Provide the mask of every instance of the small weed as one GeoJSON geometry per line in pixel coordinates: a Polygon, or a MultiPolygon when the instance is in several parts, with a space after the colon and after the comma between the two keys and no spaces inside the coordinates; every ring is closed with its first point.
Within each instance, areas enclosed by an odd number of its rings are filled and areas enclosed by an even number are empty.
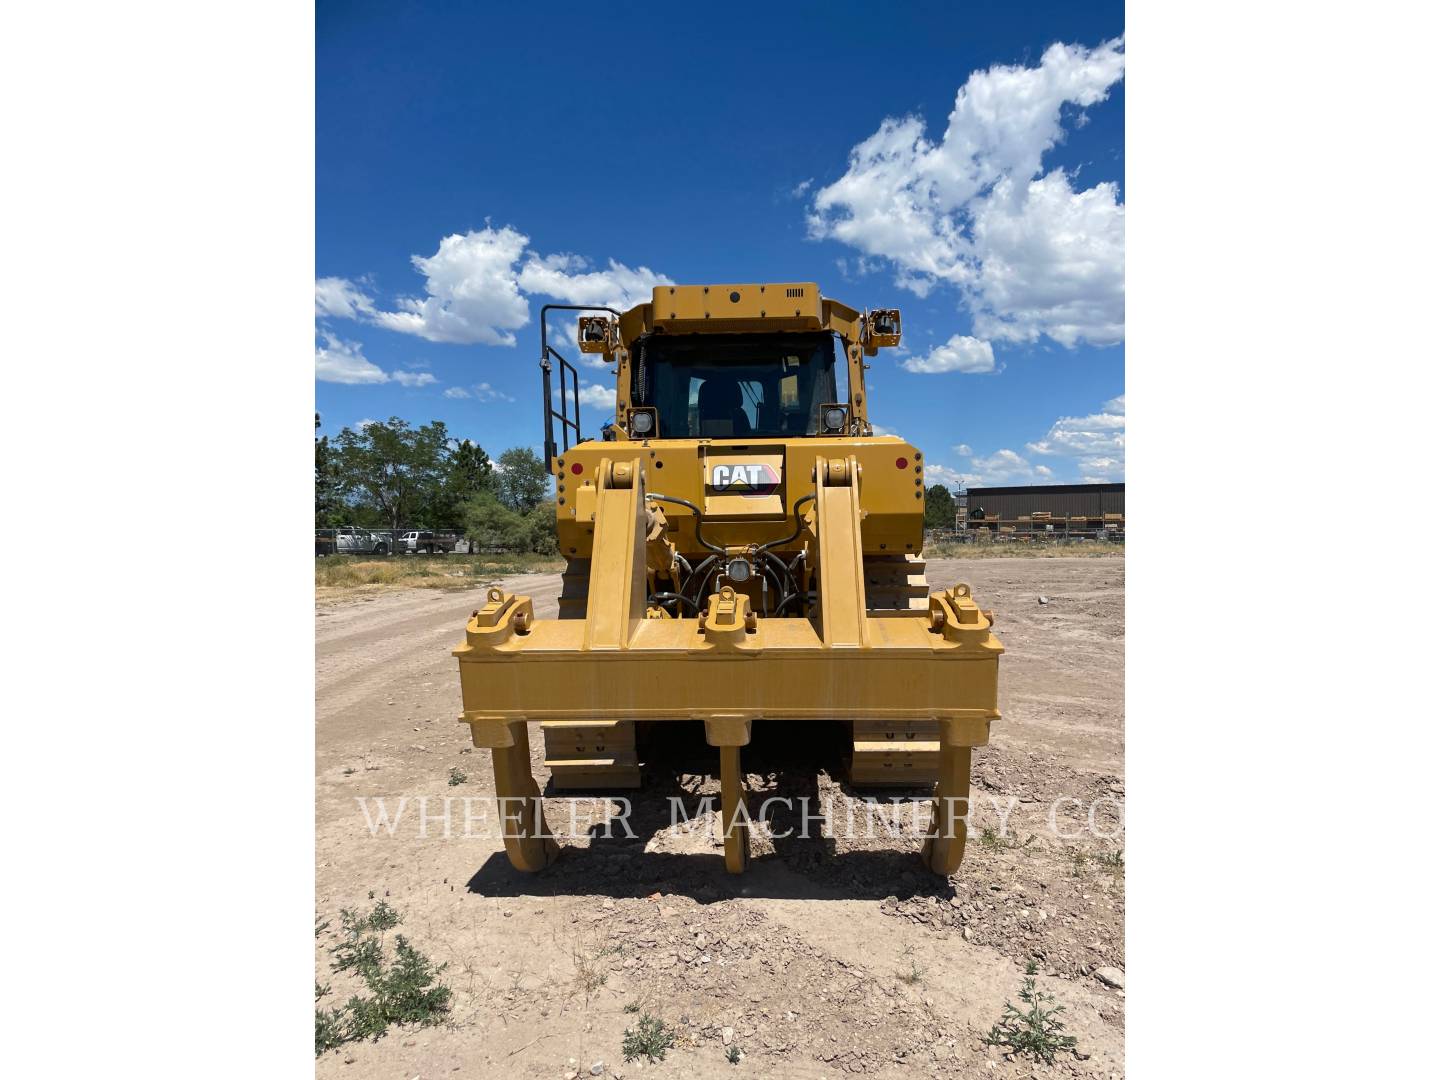
{"type": "Polygon", "coordinates": [[[383,960],[383,951],[380,939],[368,936],[356,936],[352,939],[342,942],[332,950],[335,958],[331,969],[337,972],[354,971],[366,978],[378,969],[383,960]]]}
{"type": "Polygon", "coordinates": [[[1087,871],[1091,857],[1088,852],[1078,848],[1068,851],[1072,866],[1072,875],[1076,877],[1083,877],[1087,871]]]}
{"type": "Polygon", "coordinates": [[[1123,848],[1112,852],[1102,853],[1096,856],[1096,862],[1117,880],[1123,876],[1125,866],[1123,848]]]}
{"type": "Polygon", "coordinates": [[[1062,1034],[1064,1024],[1058,1017],[1064,1010],[1064,1006],[1054,1004],[1054,996],[1037,990],[1035,980],[1027,977],[1019,993],[1022,1003],[1029,1007],[1026,1011],[1022,1011],[1007,1000],[1001,1020],[994,1025],[984,1041],[990,1045],[1005,1047],[1015,1054],[1030,1054],[1049,1064],[1053,1064],[1056,1052],[1075,1048],[1077,1042],[1076,1037],[1062,1034]]]}
{"type": "Polygon", "coordinates": [[[909,964],[908,970],[901,970],[896,973],[898,978],[908,985],[915,985],[921,982],[925,973],[923,969],[919,967],[912,954],[912,949],[907,947],[902,954],[902,960],[908,960],[909,964]]]}
{"type": "Polygon", "coordinates": [[[457,767],[452,766],[449,771],[448,785],[453,787],[465,783],[468,779],[468,775],[462,771],[457,767]]]}
{"type": "Polygon", "coordinates": [[[1028,976],[1033,976],[1038,974],[1038,964],[1036,960],[1032,959],[1026,963],[1025,974],[1028,976]]]}
{"type": "Polygon", "coordinates": [[[1022,842],[1017,837],[1009,835],[1002,836],[994,827],[982,827],[980,839],[981,847],[988,851],[1008,850],[1013,851],[1025,851],[1035,842],[1036,834],[1031,834],[1022,842]]]}
{"type": "Polygon", "coordinates": [[[451,990],[436,983],[436,976],[442,972],[445,965],[436,966],[426,957],[411,946],[403,936],[397,935],[395,942],[396,958],[389,968],[370,988],[377,993],[376,1003],[390,1023],[417,1023],[427,1026],[438,1023],[449,1008],[451,990]]]}
{"type": "Polygon", "coordinates": [[[347,1040],[345,1011],[339,1008],[326,1010],[317,1008],[315,1012],[315,1052],[317,1057],[330,1050],[342,1045],[347,1040]]]}
{"type": "Polygon", "coordinates": [[[587,955],[578,948],[572,949],[572,960],[577,970],[573,982],[577,989],[584,994],[587,1004],[593,993],[602,987],[608,979],[608,973],[602,969],[600,963],[605,957],[619,952],[618,946],[610,946],[600,950],[593,955],[587,955]]]}
{"type": "Polygon", "coordinates": [[[743,1056],[743,1052],[738,1045],[733,1044],[725,1050],[726,1060],[732,1065],[738,1065],[743,1056]]]}
{"type": "Polygon", "coordinates": [[[664,1021],[647,1013],[642,1015],[635,1027],[625,1029],[622,1044],[622,1052],[626,1063],[643,1057],[651,1063],[664,1060],[667,1051],[674,1046],[675,1034],[664,1021]]]}
{"type": "Polygon", "coordinates": [[[389,905],[385,900],[381,900],[375,907],[368,919],[367,924],[370,929],[382,932],[399,925],[402,920],[398,912],[389,905]]]}
{"type": "Polygon", "coordinates": [[[627,1013],[638,1013],[640,1010],[640,1003],[632,1001],[624,1004],[623,1011],[627,1013]]]}

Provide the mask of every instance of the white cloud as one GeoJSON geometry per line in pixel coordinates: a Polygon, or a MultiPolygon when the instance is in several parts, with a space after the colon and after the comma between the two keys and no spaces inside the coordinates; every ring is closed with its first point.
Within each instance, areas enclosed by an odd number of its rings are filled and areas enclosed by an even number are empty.
{"type": "Polygon", "coordinates": [[[924,468],[925,482],[927,487],[936,484],[943,484],[948,490],[963,486],[965,482],[962,473],[948,466],[930,461],[926,461],[924,468]]]}
{"type": "Polygon", "coordinates": [[[1104,483],[1124,480],[1124,458],[1093,457],[1081,459],[1080,465],[1081,469],[1080,482],[1089,483],[1104,483]]]}
{"type": "Polygon", "coordinates": [[[920,118],[886,119],[877,131],[852,149],[846,175],[815,193],[808,222],[812,237],[837,239],[867,255],[891,260],[899,284],[924,298],[940,282],[957,288],[973,314],[976,331],[989,339],[1034,341],[1043,334],[1069,348],[1083,341],[1099,344],[1119,342],[1124,334],[1123,252],[1124,208],[1112,183],[1075,191],[1063,170],[1042,173],[1044,156],[1065,137],[1065,123],[1079,127],[1080,110],[1105,100],[1124,70],[1123,41],[1116,39],[1093,48],[1056,44],[1047,49],[1037,67],[999,66],[973,73],[959,91],[941,141],[931,143],[920,118]]]}
{"type": "Polygon", "coordinates": [[[1103,404],[1100,411],[1083,417],[1060,417],[1043,439],[1027,444],[1027,449],[1034,454],[1074,458],[1083,482],[1106,482],[1123,478],[1125,458],[1125,397],[1121,395],[1103,404]]]}
{"type": "Polygon", "coordinates": [[[972,448],[967,444],[955,444],[952,449],[957,455],[966,456],[973,454],[972,448]]]}
{"type": "Polygon", "coordinates": [[[316,280],[316,315],[355,319],[374,313],[373,301],[353,283],[343,278],[327,277],[316,280]]]}
{"type": "Polygon", "coordinates": [[[487,381],[475,385],[475,396],[482,401],[493,401],[500,400],[512,402],[516,399],[494,388],[487,381]]]}
{"type": "MultiPolygon", "coordinates": [[[[1057,171],[1031,183],[1025,204],[1017,210],[1006,198],[991,198],[977,209],[974,228],[981,255],[975,291],[975,326],[978,332],[1000,340],[1034,341],[1044,334],[1068,348],[1082,342],[1105,346],[1124,340],[1124,207],[1117,200],[1117,187],[1108,183],[1080,192],[1073,191],[1065,175],[1057,171]]],[[[1012,181],[996,186],[999,194],[1012,181]]]]}
{"type": "Polygon", "coordinates": [[[345,341],[328,332],[321,332],[322,343],[317,344],[315,358],[315,373],[317,380],[345,384],[370,384],[387,382],[391,376],[363,356],[363,346],[357,342],[345,341]]]}
{"type": "Polygon", "coordinates": [[[612,387],[606,387],[594,384],[583,384],[579,392],[579,401],[582,406],[614,412],[616,405],[616,390],[612,387]]]}
{"type": "Polygon", "coordinates": [[[650,292],[656,285],[673,284],[671,279],[646,267],[632,268],[611,259],[605,269],[593,269],[584,258],[570,254],[541,255],[529,249],[529,238],[511,227],[494,228],[488,225],[481,230],[445,236],[432,256],[412,255],[412,266],[425,277],[425,296],[397,298],[393,310],[383,310],[355,283],[343,278],[322,278],[316,282],[316,309],[319,316],[356,319],[440,343],[514,346],[516,330],[530,322],[531,297],[538,295],[569,303],[608,306],[623,310],[649,298],[650,292]]]}
{"type": "Polygon", "coordinates": [[[455,386],[446,389],[443,396],[454,399],[465,399],[476,398],[482,402],[499,401],[514,402],[514,397],[496,389],[487,382],[482,382],[471,388],[455,386]]]}
{"type": "Polygon", "coordinates": [[[1051,477],[1050,469],[1044,467],[1043,473],[1014,450],[1002,449],[986,457],[971,457],[970,462],[971,471],[963,473],[964,481],[967,485],[996,485],[1043,482],[1051,477]]]}
{"type": "Polygon", "coordinates": [[[354,385],[394,382],[409,388],[421,387],[433,384],[437,381],[434,375],[424,371],[402,370],[387,372],[364,356],[362,343],[344,340],[322,327],[319,331],[320,341],[316,344],[315,363],[315,378],[320,381],[354,385]]]}
{"type": "Polygon", "coordinates": [[[513,331],[529,321],[529,303],[519,293],[514,266],[528,245],[528,237],[509,227],[494,229],[487,226],[484,230],[446,236],[432,256],[413,255],[410,262],[425,278],[426,298],[399,298],[397,311],[376,311],[372,317],[378,325],[440,343],[514,345],[513,331]]]}
{"type": "Polygon", "coordinates": [[[792,197],[799,199],[804,197],[813,185],[813,178],[807,178],[794,186],[791,192],[792,197]]]}
{"type": "Polygon", "coordinates": [[[1062,481],[1084,483],[1124,480],[1125,459],[1124,452],[1125,401],[1122,395],[1104,403],[1099,411],[1083,417],[1061,417],[1054,422],[1044,439],[1025,444],[1029,458],[1011,449],[1001,449],[988,456],[973,456],[969,445],[961,444],[951,447],[957,455],[969,458],[969,469],[958,474],[965,485],[981,486],[1015,484],[1040,484],[1062,482],[1051,464],[1034,462],[1033,456],[1048,457],[1058,466],[1064,461],[1073,462],[1073,478],[1062,481]]]}
{"type": "Polygon", "coordinates": [[[649,300],[654,286],[675,284],[670,278],[644,267],[633,269],[611,259],[606,270],[591,270],[586,259],[570,254],[560,254],[542,257],[532,253],[518,276],[519,287],[525,292],[543,294],[565,303],[613,307],[622,311],[649,300]]]}
{"type": "Polygon", "coordinates": [[[872,259],[868,260],[862,256],[856,256],[853,261],[842,258],[835,259],[835,264],[843,279],[848,283],[883,269],[883,265],[880,260],[872,259]]]}
{"type": "Polygon", "coordinates": [[[919,373],[936,373],[953,372],[978,373],[994,371],[995,365],[993,350],[990,342],[963,335],[955,334],[945,344],[934,347],[927,356],[906,358],[901,364],[906,370],[919,373]]]}

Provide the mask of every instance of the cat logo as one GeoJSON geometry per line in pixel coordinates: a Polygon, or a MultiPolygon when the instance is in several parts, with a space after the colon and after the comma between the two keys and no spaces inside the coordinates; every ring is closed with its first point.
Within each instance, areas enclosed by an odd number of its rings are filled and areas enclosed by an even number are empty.
{"type": "Polygon", "coordinates": [[[712,466],[709,484],[711,491],[717,494],[740,495],[751,498],[764,498],[774,494],[781,482],[779,472],[768,463],[741,462],[717,463],[712,466]]]}

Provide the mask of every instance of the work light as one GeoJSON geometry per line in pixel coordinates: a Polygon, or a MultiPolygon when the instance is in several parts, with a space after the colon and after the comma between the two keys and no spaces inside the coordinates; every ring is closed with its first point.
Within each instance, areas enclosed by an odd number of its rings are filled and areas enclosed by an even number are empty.
{"type": "Polygon", "coordinates": [[[736,557],[729,561],[726,567],[726,574],[730,581],[737,583],[744,583],[751,575],[752,568],[749,562],[743,557],[736,557]]]}
{"type": "Polygon", "coordinates": [[[638,408],[630,411],[630,431],[632,436],[642,438],[654,435],[656,426],[656,414],[653,408],[638,408]]]}

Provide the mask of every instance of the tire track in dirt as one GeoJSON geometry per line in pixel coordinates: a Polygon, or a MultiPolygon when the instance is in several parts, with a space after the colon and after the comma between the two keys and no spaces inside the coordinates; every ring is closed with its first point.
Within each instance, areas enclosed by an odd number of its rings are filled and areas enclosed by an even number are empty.
{"type": "MultiPolygon", "coordinates": [[[[317,620],[316,659],[316,706],[317,740],[324,745],[373,734],[396,687],[427,680],[443,685],[424,695],[427,708],[449,700],[458,714],[459,698],[458,679],[446,679],[455,671],[451,648],[463,640],[467,616],[485,600],[483,588],[428,594],[416,590],[322,608],[317,620]]],[[[538,617],[553,617],[557,609],[560,575],[525,574],[498,579],[493,583],[508,591],[533,597],[538,617]]]]}

